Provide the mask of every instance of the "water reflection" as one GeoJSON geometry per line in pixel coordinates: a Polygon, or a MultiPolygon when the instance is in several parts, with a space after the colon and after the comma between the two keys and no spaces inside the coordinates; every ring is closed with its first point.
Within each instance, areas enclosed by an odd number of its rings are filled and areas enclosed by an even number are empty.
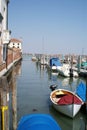
{"type": "Polygon", "coordinates": [[[62,88],[67,89],[74,92],[76,91],[76,88],[81,81],[83,81],[85,84],[85,80],[79,77],[80,78],[76,78],[72,77],[73,78],[63,77],[62,76],[55,74],[57,73],[53,74],[50,72],[48,72],[48,77],[51,85],[52,84],[57,84],[58,86],[58,88],[62,88]]]}
{"type": "Polygon", "coordinates": [[[61,127],[62,130],[87,130],[85,129],[86,127],[86,122],[84,117],[82,113],[80,112],[78,113],[74,119],[72,119],[62,114],[57,111],[56,111],[51,105],[49,109],[51,114],[55,119],[56,119],[61,127]]]}

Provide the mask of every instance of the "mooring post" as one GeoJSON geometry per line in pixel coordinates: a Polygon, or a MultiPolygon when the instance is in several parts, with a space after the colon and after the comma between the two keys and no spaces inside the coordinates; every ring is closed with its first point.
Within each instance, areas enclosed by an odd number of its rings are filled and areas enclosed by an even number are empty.
{"type": "Polygon", "coordinates": [[[13,121],[13,130],[16,130],[17,128],[17,94],[16,81],[15,70],[15,66],[13,66],[12,73],[12,113],[13,119],[12,117],[13,121]]]}
{"type": "Polygon", "coordinates": [[[78,59],[78,73],[80,73],[81,65],[81,56],[79,54],[78,59]]]}
{"type": "Polygon", "coordinates": [[[0,78],[0,104],[1,118],[1,130],[9,130],[9,116],[8,105],[8,101],[7,96],[8,98],[7,94],[8,96],[8,87],[7,78],[4,76],[0,78]]]}

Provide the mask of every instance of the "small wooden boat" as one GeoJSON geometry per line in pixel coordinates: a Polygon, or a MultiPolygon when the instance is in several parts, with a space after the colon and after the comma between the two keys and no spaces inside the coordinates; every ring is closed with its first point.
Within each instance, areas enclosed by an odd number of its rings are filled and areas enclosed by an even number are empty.
{"type": "Polygon", "coordinates": [[[53,117],[47,114],[31,114],[29,115],[23,116],[19,122],[17,130],[61,130],[60,125],[59,127],[58,123],[52,118],[53,117]]]}
{"type": "Polygon", "coordinates": [[[53,91],[52,91],[50,95],[50,98],[55,109],[64,114],[72,118],[78,113],[81,107],[84,103],[84,101],[76,94],[75,93],[68,90],[62,89],[58,89],[53,91]]]}

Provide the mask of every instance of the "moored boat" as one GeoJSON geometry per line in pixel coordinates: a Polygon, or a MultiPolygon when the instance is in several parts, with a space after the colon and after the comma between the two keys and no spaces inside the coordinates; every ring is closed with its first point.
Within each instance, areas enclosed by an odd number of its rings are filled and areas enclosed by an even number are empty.
{"type": "Polygon", "coordinates": [[[58,59],[60,58],[51,58],[50,61],[50,65],[49,63],[50,69],[54,72],[58,72],[58,70],[56,69],[60,68],[61,64],[60,60],[58,59]]]}
{"type": "Polygon", "coordinates": [[[58,71],[60,75],[64,76],[65,77],[78,77],[78,74],[75,70],[71,69],[70,65],[68,64],[63,64],[62,66],[57,68],[58,71]]]}
{"type": "Polygon", "coordinates": [[[38,61],[37,57],[36,56],[32,56],[31,60],[32,58],[32,61],[38,61]]]}
{"type": "Polygon", "coordinates": [[[50,95],[50,98],[53,105],[55,109],[62,113],[63,114],[64,114],[72,118],[75,117],[75,116],[79,111],[81,107],[84,103],[84,101],[76,94],[75,93],[68,90],[62,89],[57,89],[53,91],[52,91],[50,95]]]}

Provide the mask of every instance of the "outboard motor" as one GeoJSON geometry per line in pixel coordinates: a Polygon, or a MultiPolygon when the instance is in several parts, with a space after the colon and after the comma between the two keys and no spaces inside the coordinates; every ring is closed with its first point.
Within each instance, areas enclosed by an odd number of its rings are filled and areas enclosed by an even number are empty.
{"type": "Polygon", "coordinates": [[[50,88],[52,91],[56,89],[58,87],[56,86],[58,85],[54,84],[50,86],[50,88]]]}

